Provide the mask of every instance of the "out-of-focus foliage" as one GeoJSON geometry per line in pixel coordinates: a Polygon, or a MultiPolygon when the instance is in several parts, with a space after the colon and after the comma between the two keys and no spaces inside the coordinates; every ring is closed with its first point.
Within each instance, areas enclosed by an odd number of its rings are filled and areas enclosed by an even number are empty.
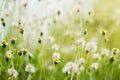
{"type": "Polygon", "coordinates": [[[0,0],[0,16],[1,20],[0,25],[0,44],[1,42],[0,51],[0,80],[46,80],[86,80],[119,80],[120,68],[120,55],[119,51],[120,47],[120,7],[120,0],[33,0],[0,0]]]}

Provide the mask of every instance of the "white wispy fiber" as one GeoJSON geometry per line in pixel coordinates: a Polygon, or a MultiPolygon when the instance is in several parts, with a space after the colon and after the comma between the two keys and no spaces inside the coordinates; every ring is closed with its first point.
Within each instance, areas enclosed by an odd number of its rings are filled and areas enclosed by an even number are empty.
{"type": "Polygon", "coordinates": [[[78,70],[78,65],[77,64],[72,62],[68,62],[68,64],[67,62],[63,69],[63,72],[67,74],[69,74],[73,72],[74,73],[76,73],[78,70]]]}
{"type": "Polygon", "coordinates": [[[97,42],[95,41],[91,41],[87,42],[86,47],[85,49],[87,49],[85,50],[91,53],[95,53],[97,49],[97,42]]]}
{"type": "Polygon", "coordinates": [[[8,72],[9,76],[16,77],[17,77],[18,73],[17,70],[16,70],[12,68],[8,69],[8,72]]]}

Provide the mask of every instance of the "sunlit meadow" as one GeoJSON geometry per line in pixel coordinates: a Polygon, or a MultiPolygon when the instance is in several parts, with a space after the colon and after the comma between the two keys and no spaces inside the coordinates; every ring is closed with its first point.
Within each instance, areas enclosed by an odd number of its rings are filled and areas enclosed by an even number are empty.
{"type": "Polygon", "coordinates": [[[120,80],[120,51],[119,53],[120,45],[120,0],[0,0],[0,80],[120,80]]]}

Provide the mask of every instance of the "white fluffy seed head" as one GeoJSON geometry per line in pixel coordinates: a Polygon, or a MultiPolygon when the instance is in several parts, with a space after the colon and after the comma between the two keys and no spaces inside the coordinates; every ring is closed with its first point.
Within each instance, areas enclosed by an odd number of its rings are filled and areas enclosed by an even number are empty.
{"type": "Polygon", "coordinates": [[[28,64],[27,66],[26,64],[25,71],[27,72],[34,73],[35,72],[35,68],[32,64],[28,64]]]}
{"type": "Polygon", "coordinates": [[[53,44],[52,47],[53,50],[58,51],[59,49],[59,45],[55,44],[53,44]]]}
{"type": "Polygon", "coordinates": [[[68,62],[68,64],[67,62],[63,69],[63,72],[69,74],[73,72],[76,73],[78,70],[78,65],[72,62],[68,62]]]}
{"type": "Polygon", "coordinates": [[[93,58],[97,60],[100,60],[101,59],[101,55],[99,53],[95,53],[94,55],[93,53],[93,58]]]}
{"type": "Polygon", "coordinates": [[[86,45],[86,49],[85,47],[86,51],[87,51],[91,53],[95,53],[97,49],[97,42],[95,41],[89,41],[86,45]]]}
{"type": "Polygon", "coordinates": [[[82,48],[84,48],[86,40],[85,42],[84,38],[80,38],[77,42],[79,47],[82,48]]]}
{"type": "Polygon", "coordinates": [[[8,72],[9,76],[13,77],[17,77],[18,73],[17,70],[16,70],[12,68],[8,69],[8,72]]]}
{"type": "Polygon", "coordinates": [[[104,56],[108,57],[109,56],[109,52],[111,52],[106,48],[102,48],[101,55],[104,56]]]}
{"type": "Polygon", "coordinates": [[[79,66],[83,65],[85,61],[83,57],[81,58],[76,62],[78,66],[79,66]]]}
{"type": "Polygon", "coordinates": [[[10,59],[12,56],[12,51],[10,50],[11,51],[7,51],[6,54],[10,59]]]}
{"type": "Polygon", "coordinates": [[[60,62],[60,54],[56,52],[54,54],[53,52],[52,59],[53,57],[53,62],[57,64],[58,63],[60,62]]]}
{"type": "Polygon", "coordinates": [[[98,64],[99,63],[95,62],[90,65],[90,66],[93,70],[97,70],[98,68],[98,64]]]}

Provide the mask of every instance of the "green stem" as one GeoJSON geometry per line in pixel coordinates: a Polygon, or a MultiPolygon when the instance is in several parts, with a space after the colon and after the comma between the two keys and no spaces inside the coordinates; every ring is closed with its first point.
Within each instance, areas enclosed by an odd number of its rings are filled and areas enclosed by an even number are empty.
{"type": "Polygon", "coordinates": [[[73,77],[74,73],[72,71],[71,78],[70,80],[73,80],[73,77]]]}
{"type": "Polygon", "coordinates": [[[113,70],[113,63],[111,66],[111,80],[112,80],[112,76],[113,70]]]}
{"type": "Polygon", "coordinates": [[[30,72],[27,78],[27,80],[31,80],[31,75],[30,72]]]}
{"type": "Polygon", "coordinates": [[[63,80],[67,80],[69,76],[68,74],[67,77],[63,80]]]}
{"type": "Polygon", "coordinates": [[[79,80],[79,73],[77,73],[77,80],[79,80]]]}

